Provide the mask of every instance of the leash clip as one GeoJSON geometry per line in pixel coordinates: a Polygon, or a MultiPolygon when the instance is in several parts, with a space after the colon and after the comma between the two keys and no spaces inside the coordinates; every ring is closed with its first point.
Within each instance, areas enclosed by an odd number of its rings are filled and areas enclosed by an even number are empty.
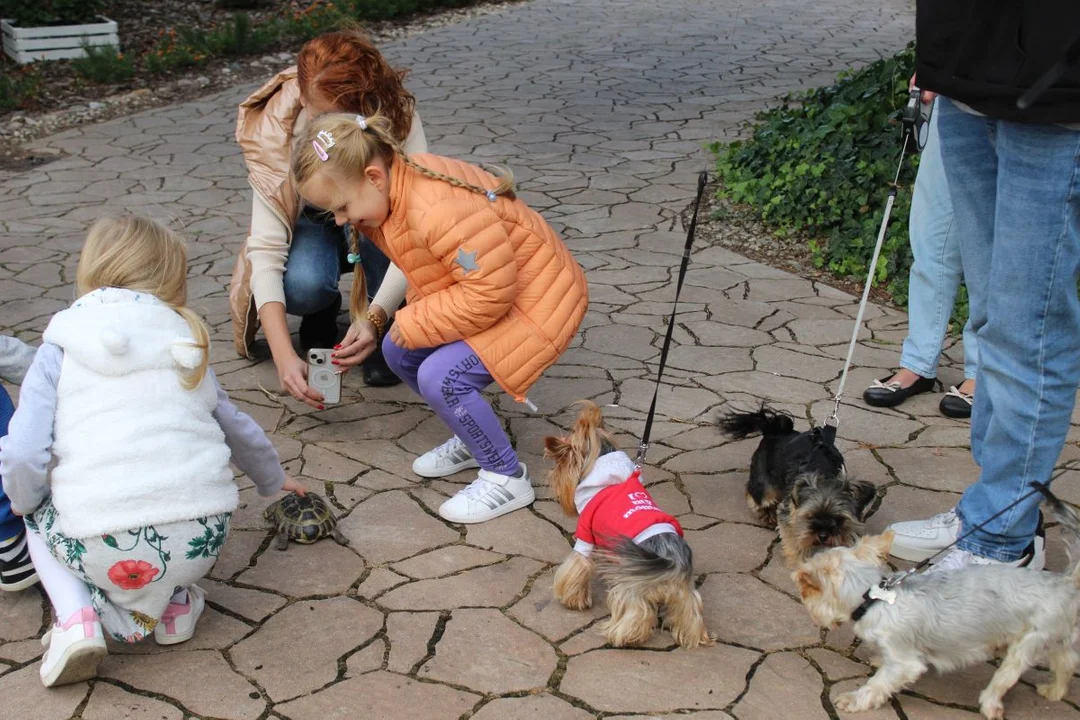
{"type": "Polygon", "coordinates": [[[832,411],[825,421],[825,425],[830,426],[835,429],[839,427],[839,422],[838,413],[841,402],[841,398],[838,394],[834,399],[834,406],[832,411]]]}
{"type": "Polygon", "coordinates": [[[635,464],[635,470],[639,470],[643,467],[649,447],[649,441],[643,441],[639,444],[639,448],[635,464]]]}

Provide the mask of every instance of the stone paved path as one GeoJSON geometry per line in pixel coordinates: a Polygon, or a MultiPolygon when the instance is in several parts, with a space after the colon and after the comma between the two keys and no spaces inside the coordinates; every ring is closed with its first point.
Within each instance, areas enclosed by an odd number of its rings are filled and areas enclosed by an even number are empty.
{"type": "MultiPolygon", "coordinates": [[[[234,359],[224,289],[247,224],[250,194],[232,133],[235,105],[249,87],[67,133],[39,142],[63,156],[34,172],[0,175],[0,329],[36,342],[49,316],[69,300],[75,257],[87,221],[107,211],[134,210],[183,221],[191,238],[191,296],[215,327],[214,366],[233,397],[271,433],[290,470],[334,500],[353,550],[327,543],[275,552],[258,518],[264,504],[245,481],[235,529],[207,585],[211,605],[193,642],[166,652],[152,645],[118,650],[105,661],[98,681],[45,693],[37,682],[39,637],[49,618],[39,592],[0,596],[0,718],[86,718],[442,718],[575,720],[596,717],[776,718],[837,718],[829,700],[871,672],[848,631],[823,635],[809,623],[776,556],[774,534],[754,524],[741,498],[752,442],[725,444],[710,423],[724,403],[745,407],[765,397],[805,418],[824,419],[855,309],[853,297],[711,247],[699,247],[694,256],[647,476],[655,496],[682,521],[695,552],[710,627],[721,643],[692,653],[673,650],[666,635],[637,651],[607,649],[593,626],[603,612],[569,613],[551,603],[551,572],[568,549],[569,523],[543,490],[534,507],[485,525],[463,528],[442,523],[433,510],[468,477],[421,483],[408,470],[412,458],[445,438],[437,419],[403,389],[368,390],[351,378],[343,405],[318,413],[268,398],[258,387],[276,388],[273,367],[234,359]]],[[[840,69],[897,49],[914,32],[909,0],[666,0],[538,0],[507,11],[436,30],[384,50],[407,66],[434,151],[513,166],[526,198],[557,224],[588,271],[593,304],[581,337],[533,394],[541,416],[527,416],[499,398],[507,425],[535,476],[542,476],[541,437],[569,419],[568,404],[583,397],[620,406],[608,412],[630,446],[641,427],[683,233],[680,217],[706,159],[702,142],[738,134],[738,124],[779,93],[831,80],[840,69]]],[[[967,427],[937,414],[937,397],[925,395],[896,412],[846,405],[840,434],[851,471],[887,489],[871,527],[944,510],[976,475],[967,450],[967,427]]],[[[946,678],[927,677],[890,707],[865,718],[971,718],[990,666],[946,678]]],[[[872,307],[850,387],[854,396],[896,361],[906,318],[872,307]]],[[[1079,717],[1080,682],[1064,704],[1050,706],[1033,692],[1034,673],[1007,698],[1010,718],[1079,717]]],[[[1062,460],[1062,473],[1076,480],[1080,455],[1074,438],[1062,460]]],[[[945,382],[958,382],[960,350],[951,348],[945,382]]],[[[1080,500],[1077,483],[1057,483],[1067,498],[1080,500]]]]}

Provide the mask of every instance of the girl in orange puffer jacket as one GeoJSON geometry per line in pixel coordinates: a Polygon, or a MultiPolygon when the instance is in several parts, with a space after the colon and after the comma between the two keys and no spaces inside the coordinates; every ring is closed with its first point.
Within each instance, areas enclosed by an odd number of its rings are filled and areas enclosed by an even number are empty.
{"type": "MultiPolygon", "coordinates": [[[[478,479],[441,506],[439,515],[455,523],[482,522],[530,504],[535,496],[525,467],[518,459],[494,412],[479,392],[493,381],[521,403],[537,378],[567,349],[587,310],[587,286],[583,270],[544,219],[514,195],[512,177],[499,178],[464,162],[433,155],[404,155],[384,118],[329,113],[314,120],[297,139],[291,156],[294,185],[307,202],[332,212],[338,225],[351,223],[372,240],[404,273],[408,281],[407,305],[396,313],[395,324],[381,345],[389,367],[423,398],[455,434],[450,440],[415,460],[412,470],[423,477],[444,477],[468,468],[480,467],[478,479]]],[[[362,273],[355,273],[349,312],[363,318],[366,296],[362,273]]],[[[355,247],[349,262],[360,261],[355,247]]]]}

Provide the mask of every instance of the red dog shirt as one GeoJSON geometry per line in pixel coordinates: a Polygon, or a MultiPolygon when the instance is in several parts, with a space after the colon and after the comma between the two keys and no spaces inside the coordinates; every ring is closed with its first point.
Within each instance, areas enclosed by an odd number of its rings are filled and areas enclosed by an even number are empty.
{"type": "Polygon", "coordinates": [[[575,534],[578,541],[574,548],[586,556],[595,544],[610,549],[625,537],[634,540],[651,527],[659,525],[670,526],[657,529],[656,534],[673,531],[682,536],[683,532],[676,518],[662,511],[642,485],[640,481],[640,470],[634,470],[630,476],[623,482],[605,487],[590,500],[581,511],[575,534]]]}

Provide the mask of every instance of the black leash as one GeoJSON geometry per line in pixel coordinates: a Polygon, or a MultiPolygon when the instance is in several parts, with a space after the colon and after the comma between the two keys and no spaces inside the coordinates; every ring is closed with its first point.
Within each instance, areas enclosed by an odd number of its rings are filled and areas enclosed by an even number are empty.
{"type": "Polygon", "coordinates": [[[896,573],[867,590],[863,596],[863,601],[852,613],[851,618],[852,622],[858,622],[877,601],[885,601],[891,604],[895,599],[894,588],[901,584],[903,580],[927,567],[937,557],[973,534],[983,529],[991,522],[1034,495],[1041,494],[1052,503],[1062,502],[1049,490],[1049,483],[1032,481],[1031,486],[1035,488],[986,520],[958,536],[956,540],[908,570],[896,573]]]}
{"type": "Polygon", "coordinates": [[[699,209],[707,182],[707,173],[703,171],[699,174],[696,196],[688,229],[677,282],[676,292],[661,353],[654,392],[642,435],[635,466],[640,468],[645,462],[658,399],[658,395],[672,339],[679,299],[687,272],[695,233],[699,209]]]}

